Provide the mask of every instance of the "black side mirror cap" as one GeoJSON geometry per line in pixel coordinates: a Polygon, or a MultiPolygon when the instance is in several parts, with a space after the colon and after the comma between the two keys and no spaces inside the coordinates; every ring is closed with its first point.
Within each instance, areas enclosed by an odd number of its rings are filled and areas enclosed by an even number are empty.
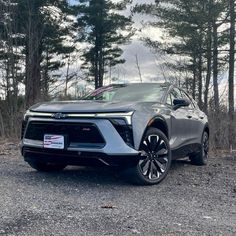
{"type": "Polygon", "coordinates": [[[186,107],[190,105],[190,101],[187,99],[181,98],[183,99],[174,99],[173,102],[174,108],[175,110],[181,107],[186,107]]]}

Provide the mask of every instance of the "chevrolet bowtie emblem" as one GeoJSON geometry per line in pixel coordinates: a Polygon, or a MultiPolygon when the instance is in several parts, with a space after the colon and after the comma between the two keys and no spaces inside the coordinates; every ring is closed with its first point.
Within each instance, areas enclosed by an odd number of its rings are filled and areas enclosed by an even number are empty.
{"type": "Polygon", "coordinates": [[[63,119],[67,117],[67,115],[62,113],[56,113],[52,115],[53,118],[58,119],[63,119]]]}

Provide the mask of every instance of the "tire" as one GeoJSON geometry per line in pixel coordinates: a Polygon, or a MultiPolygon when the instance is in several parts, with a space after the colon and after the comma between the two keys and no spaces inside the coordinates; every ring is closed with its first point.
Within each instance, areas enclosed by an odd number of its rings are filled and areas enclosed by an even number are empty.
{"type": "Polygon", "coordinates": [[[191,163],[195,165],[200,165],[198,166],[206,165],[208,160],[209,143],[209,136],[207,132],[205,131],[204,131],[202,136],[201,145],[201,150],[197,153],[193,155],[190,156],[191,163]]]}
{"type": "Polygon", "coordinates": [[[168,140],[164,133],[159,130],[155,128],[149,128],[146,132],[143,138],[140,146],[141,156],[140,160],[131,168],[128,171],[134,183],[142,185],[152,185],[160,183],[166,176],[170,168],[171,164],[171,152],[168,140]]]}
{"type": "Polygon", "coordinates": [[[44,163],[42,162],[28,162],[29,165],[34,169],[40,172],[54,172],[63,170],[66,166],[67,165],[59,164],[44,163]]]}

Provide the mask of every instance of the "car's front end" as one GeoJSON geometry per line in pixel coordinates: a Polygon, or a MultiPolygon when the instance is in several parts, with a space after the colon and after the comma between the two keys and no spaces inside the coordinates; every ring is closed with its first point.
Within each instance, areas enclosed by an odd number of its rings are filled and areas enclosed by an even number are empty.
{"type": "Polygon", "coordinates": [[[29,110],[25,115],[22,125],[22,154],[27,162],[36,161],[63,162],[68,165],[79,164],[86,161],[92,163],[91,159],[96,159],[96,162],[100,162],[109,165],[117,164],[121,161],[126,162],[135,158],[139,155],[138,151],[134,149],[134,145],[132,127],[132,116],[135,111],[83,113],[57,112],[40,112],[29,110]]]}

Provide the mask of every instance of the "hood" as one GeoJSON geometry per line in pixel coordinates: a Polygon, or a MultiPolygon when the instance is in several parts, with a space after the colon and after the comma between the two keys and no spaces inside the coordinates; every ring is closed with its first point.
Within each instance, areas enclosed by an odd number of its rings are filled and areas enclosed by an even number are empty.
{"type": "Polygon", "coordinates": [[[79,101],[68,101],[54,102],[40,103],[35,105],[30,108],[30,111],[41,112],[50,112],[54,113],[55,112],[76,113],[84,113],[105,112],[126,112],[130,111],[135,110],[139,102],[112,102],[96,101],[83,100],[79,101]]]}

